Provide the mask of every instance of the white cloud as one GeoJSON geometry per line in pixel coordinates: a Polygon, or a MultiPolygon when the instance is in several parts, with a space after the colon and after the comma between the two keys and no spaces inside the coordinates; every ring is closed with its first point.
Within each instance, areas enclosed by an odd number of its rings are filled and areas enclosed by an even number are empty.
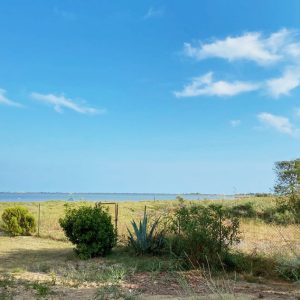
{"type": "Polygon", "coordinates": [[[283,95],[289,95],[290,91],[296,88],[300,85],[300,68],[298,67],[294,67],[292,68],[288,68],[286,69],[281,77],[271,79],[267,80],[266,85],[267,90],[271,96],[277,98],[283,95]]]}
{"type": "Polygon", "coordinates": [[[286,47],[286,51],[287,55],[291,57],[292,58],[299,59],[300,57],[300,44],[299,42],[295,42],[295,43],[288,44],[286,47]]]}
{"type": "Polygon", "coordinates": [[[299,136],[300,132],[300,130],[293,125],[288,118],[282,116],[274,115],[273,114],[264,112],[265,113],[261,113],[257,116],[260,122],[268,127],[272,128],[279,132],[293,136],[299,136]]]}
{"type": "Polygon", "coordinates": [[[230,124],[232,127],[237,127],[241,124],[241,120],[232,120],[231,119],[230,124]]]}
{"type": "Polygon", "coordinates": [[[213,81],[213,73],[209,72],[202,76],[194,78],[191,83],[185,86],[182,91],[173,92],[177,98],[184,97],[192,97],[205,95],[210,96],[233,96],[241,93],[253,91],[258,89],[259,87],[258,85],[253,83],[247,82],[235,81],[231,82],[223,81],[213,81]]]}
{"type": "Polygon", "coordinates": [[[53,94],[43,94],[37,93],[33,92],[35,93],[31,93],[31,97],[36,100],[52,105],[57,112],[61,113],[65,107],[66,108],[75,111],[82,114],[96,114],[103,113],[106,111],[104,110],[100,110],[80,104],[79,104],[68,98],[62,95],[61,96],[57,96],[53,94]]]}
{"type": "Polygon", "coordinates": [[[261,65],[266,65],[274,63],[286,57],[287,54],[298,53],[298,48],[293,42],[294,32],[286,29],[270,34],[268,37],[264,37],[261,32],[249,32],[239,36],[233,37],[229,36],[222,40],[216,40],[212,43],[200,44],[197,46],[193,46],[189,43],[184,43],[184,53],[188,56],[200,60],[212,57],[216,57],[226,59],[229,61],[242,60],[248,60],[253,61],[261,65]]]}
{"type": "Polygon", "coordinates": [[[6,90],[2,89],[0,89],[0,104],[1,104],[9,106],[19,107],[23,107],[23,105],[14,101],[9,99],[9,98],[6,97],[6,90]]]}
{"type": "Polygon", "coordinates": [[[222,81],[222,80],[213,82],[212,77],[208,83],[203,76],[194,78],[192,82],[184,87],[182,91],[173,93],[178,97],[186,97],[206,95],[229,96],[233,96],[241,93],[259,90],[274,98],[289,95],[291,91],[300,86],[300,50],[299,31],[286,29],[283,29],[264,36],[261,32],[248,32],[238,36],[227,36],[226,38],[215,40],[210,43],[200,43],[196,46],[189,43],[184,43],[184,54],[197,60],[201,60],[213,57],[221,58],[227,60],[232,63],[238,60],[243,61],[250,61],[255,63],[262,67],[269,65],[273,66],[272,70],[279,71],[282,75],[277,77],[273,75],[256,82],[252,80],[242,81],[237,80],[232,82],[222,81]]]}
{"type": "Polygon", "coordinates": [[[156,9],[152,7],[150,7],[147,12],[143,17],[143,19],[147,19],[159,17],[162,17],[164,13],[164,10],[161,8],[156,8],[156,9]]]}

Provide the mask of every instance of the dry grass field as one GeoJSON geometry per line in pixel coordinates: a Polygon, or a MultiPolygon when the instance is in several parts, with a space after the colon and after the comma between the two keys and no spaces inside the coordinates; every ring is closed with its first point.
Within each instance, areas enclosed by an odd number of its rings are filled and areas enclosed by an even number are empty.
{"type": "MultiPolygon", "coordinates": [[[[2,234],[0,238],[0,299],[128,299],[260,299],[299,299],[300,293],[297,284],[284,281],[274,278],[255,277],[250,274],[222,274],[212,278],[201,270],[188,271],[177,269],[176,260],[169,257],[137,256],[132,255],[123,247],[118,247],[107,257],[81,261],[77,258],[72,249],[72,245],[66,240],[58,222],[59,218],[64,215],[65,201],[50,201],[41,203],[40,210],[40,237],[9,237],[2,234]]],[[[269,225],[261,221],[244,219],[241,223],[241,242],[237,249],[250,255],[260,255],[271,258],[283,257],[291,257],[299,254],[300,231],[298,226],[294,225],[285,226],[269,225]]],[[[179,201],[155,201],[150,202],[119,202],[118,231],[120,240],[125,242],[127,227],[132,219],[139,219],[143,214],[145,207],[150,215],[154,217],[160,216],[163,220],[172,213],[179,201]]],[[[247,201],[252,201],[257,209],[273,205],[273,200],[268,198],[253,198],[228,201],[224,201],[224,205],[233,205],[247,201]]],[[[38,218],[38,203],[22,203],[38,218]]],[[[69,202],[70,206],[94,205],[94,202],[69,202]]],[[[7,207],[18,203],[0,203],[0,214],[7,207]]],[[[114,206],[107,205],[114,220],[114,206]]],[[[204,201],[205,205],[212,201],[204,201]]]]}
{"type": "MultiPolygon", "coordinates": [[[[300,242],[300,233],[299,226],[293,225],[286,226],[274,225],[270,225],[258,220],[241,220],[241,231],[242,241],[240,246],[244,251],[251,252],[255,251],[265,253],[281,253],[283,248],[288,252],[291,247],[298,251],[300,242]]],[[[162,220],[166,220],[173,212],[178,205],[178,201],[151,201],[129,202],[122,202],[118,203],[118,233],[120,242],[127,240],[127,227],[130,227],[130,220],[138,220],[142,217],[145,207],[148,214],[154,218],[158,217],[162,220]]],[[[40,236],[43,237],[63,241],[67,241],[59,224],[59,219],[64,215],[65,205],[76,207],[84,205],[90,206],[95,205],[95,202],[86,201],[76,202],[52,201],[40,202],[40,236]]],[[[253,202],[256,209],[261,210],[265,207],[274,206],[275,200],[269,197],[252,197],[233,200],[215,200],[200,201],[204,204],[215,203],[221,203],[227,206],[231,206],[242,203],[249,202],[253,202]]],[[[32,202],[30,203],[0,203],[0,216],[6,207],[14,205],[22,205],[28,208],[38,221],[39,203],[32,202]]],[[[108,205],[104,204],[109,210],[112,216],[113,222],[115,218],[115,205],[108,205]]],[[[187,204],[192,203],[199,203],[199,201],[188,201],[187,204]]]]}

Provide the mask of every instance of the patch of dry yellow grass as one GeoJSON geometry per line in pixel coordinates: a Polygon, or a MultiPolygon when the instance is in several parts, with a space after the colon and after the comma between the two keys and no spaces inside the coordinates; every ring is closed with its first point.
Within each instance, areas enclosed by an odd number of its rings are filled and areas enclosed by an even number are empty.
{"type": "MultiPolygon", "coordinates": [[[[241,220],[241,226],[242,240],[239,249],[249,253],[253,252],[279,254],[283,251],[290,252],[292,248],[298,253],[300,250],[300,231],[299,226],[295,225],[283,226],[267,224],[257,220],[241,220]]],[[[130,227],[130,221],[133,219],[137,220],[141,218],[146,207],[148,213],[153,217],[161,217],[161,221],[170,216],[178,205],[178,201],[142,201],[138,202],[119,202],[118,227],[118,231],[120,240],[127,240],[127,227],[130,227]]],[[[40,202],[40,236],[65,241],[66,239],[62,230],[59,224],[59,218],[64,217],[65,204],[75,207],[86,205],[90,206],[95,204],[95,202],[87,201],[76,202],[54,201],[40,202]]],[[[201,201],[201,204],[217,203],[221,203],[229,206],[251,201],[258,210],[264,207],[274,205],[275,201],[271,198],[254,198],[230,200],[213,200],[201,201]]],[[[38,220],[39,203],[22,203],[0,203],[0,216],[6,207],[14,205],[22,205],[28,208],[38,220]]],[[[105,205],[109,210],[112,216],[113,222],[115,218],[115,209],[114,205],[105,205]]],[[[193,203],[189,201],[185,203],[193,203]]],[[[200,201],[192,201],[198,203],[200,201]]]]}
{"type": "Polygon", "coordinates": [[[253,220],[243,220],[241,223],[241,236],[242,240],[239,246],[239,248],[248,253],[252,253],[255,252],[263,254],[272,255],[280,255],[293,256],[300,253],[300,229],[299,225],[287,225],[287,226],[271,224],[267,224],[261,221],[253,220]]]}

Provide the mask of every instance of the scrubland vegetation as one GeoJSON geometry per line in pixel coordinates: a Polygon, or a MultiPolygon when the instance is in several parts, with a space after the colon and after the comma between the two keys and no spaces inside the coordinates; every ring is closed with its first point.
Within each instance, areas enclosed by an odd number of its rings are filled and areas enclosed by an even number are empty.
{"type": "Polygon", "coordinates": [[[181,198],[171,201],[162,201],[119,203],[119,210],[117,228],[114,224],[116,210],[110,205],[91,202],[70,202],[50,201],[41,204],[41,216],[37,217],[38,207],[36,203],[26,203],[20,204],[0,203],[3,235],[0,239],[0,299],[9,299],[21,294],[27,299],[46,297],[50,299],[163,299],[163,294],[194,299],[299,299],[300,265],[300,233],[299,222],[300,202],[298,176],[294,169],[295,163],[281,162],[277,167],[278,182],[275,187],[276,195],[263,197],[245,197],[233,200],[187,201],[181,198]],[[40,238],[36,237],[35,229],[36,223],[39,228],[40,238]],[[152,293],[157,298],[150,298],[152,293]]]}
{"type": "MultiPolygon", "coordinates": [[[[64,294],[85,299],[143,299],[145,294],[169,294],[175,296],[201,297],[206,294],[221,300],[224,293],[235,299],[242,293],[250,297],[259,295],[261,288],[264,297],[271,299],[296,299],[299,276],[300,230],[298,224],[278,224],[265,218],[265,210],[276,210],[278,200],[274,197],[252,197],[232,200],[186,201],[180,199],[169,201],[119,203],[118,242],[109,255],[91,259],[81,260],[73,250],[72,244],[68,242],[58,219],[65,218],[66,206],[70,209],[83,207],[91,210],[96,203],[88,202],[78,202],[66,203],[58,201],[50,201],[41,204],[40,238],[35,237],[36,233],[29,237],[0,237],[0,266],[5,293],[9,296],[14,292],[17,286],[27,287],[29,296],[44,297],[58,300],[64,294]],[[247,291],[242,288],[245,284],[251,286],[247,291]],[[270,289],[275,293],[269,294],[263,291],[270,289]],[[86,296],[79,294],[86,289],[86,296]]],[[[38,207],[36,203],[22,203],[27,209],[37,218],[38,207]]],[[[112,224],[114,219],[114,210],[112,206],[103,204],[103,208],[107,208],[112,224]]],[[[6,207],[11,207],[11,203],[1,203],[0,214],[6,207]]]]}

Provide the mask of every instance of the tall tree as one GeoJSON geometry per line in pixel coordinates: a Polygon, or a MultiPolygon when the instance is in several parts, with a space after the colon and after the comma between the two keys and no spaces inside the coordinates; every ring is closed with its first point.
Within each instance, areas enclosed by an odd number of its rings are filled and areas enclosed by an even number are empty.
{"type": "Polygon", "coordinates": [[[288,199],[288,204],[289,208],[293,210],[297,215],[300,211],[300,158],[295,160],[285,161],[280,161],[275,163],[275,171],[277,178],[276,183],[274,187],[274,191],[276,195],[283,196],[288,199]]]}

